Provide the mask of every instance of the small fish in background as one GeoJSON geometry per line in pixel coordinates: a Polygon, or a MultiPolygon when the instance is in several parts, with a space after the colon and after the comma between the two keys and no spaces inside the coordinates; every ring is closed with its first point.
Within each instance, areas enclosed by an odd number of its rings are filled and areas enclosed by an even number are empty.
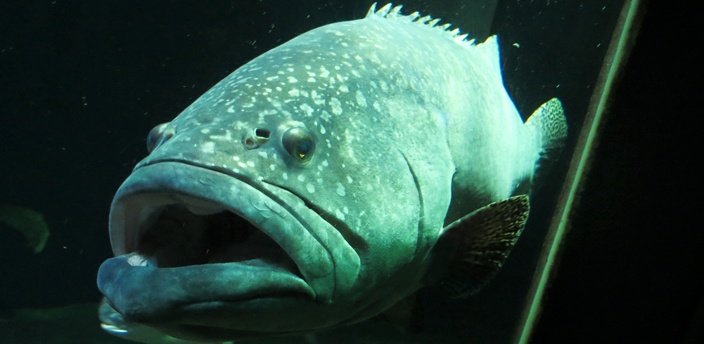
{"type": "MultiPolygon", "coordinates": [[[[475,293],[495,275],[523,230],[529,213],[529,196],[536,167],[559,153],[568,130],[560,101],[552,98],[537,109],[524,124],[503,85],[496,35],[479,44],[429,16],[404,15],[389,3],[378,10],[374,4],[364,19],[334,23],[309,31],[245,64],[213,87],[170,122],[156,126],[147,137],[148,156],[140,162],[115,194],[110,215],[110,238],[115,257],[105,261],[99,269],[97,283],[106,300],[100,314],[104,329],[130,340],[130,328],[145,333],[148,329],[185,340],[214,342],[289,335],[302,335],[360,322],[394,309],[414,309],[405,301],[423,286],[439,285],[449,297],[461,298],[475,293]]],[[[398,314],[388,314],[387,319],[399,319],[398,314]]]]}
{"type": "Polygon", "coordinates": [[[32,209],[20,206],[12,205],[0,205],[0,222],[21,233],[26,239],[28,247],[36,254],[40,253],[44,248],[50,234],[49,228],[42,214],[32,209]]]}

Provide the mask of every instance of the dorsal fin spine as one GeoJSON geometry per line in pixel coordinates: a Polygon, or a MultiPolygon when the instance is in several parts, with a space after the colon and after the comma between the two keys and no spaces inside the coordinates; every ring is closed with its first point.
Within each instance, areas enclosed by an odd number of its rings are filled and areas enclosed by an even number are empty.
{"type": "Polygon", "coordinates": [[[402,8],[402,5],[398,5],[398,6],[393,7],[387,16],[395,17],[398,16],[402,8]]]}
{"type": "Polygon", "coordinates": [[[369,17],[375,14],[376,12],[376,8],[377,2],[373,3],[365,16],[365,17],[369,17]]]}
{"type": "Polygon", "coordinates": [[[376,14],[382,16],[382,17],[386,17],[391,9],[392,7],[392,3],[388,3],[379,10],[376,14]]]}
{"type": "Polygon", "coordinates": [[[461,33],[459,28],[450,29],[452,25],[449,23],[438,25],[442,20],[439,18],[434,18],[430,15],[421,16],[419,12],[414,12],[408,15],[401,14],[402,5],[394,6],[391,2],[377,10],[377,3],[374,3],[367,13],[366,18],[383,18],[389,20],[394,20],[412,23],[443,34],[450,39],[458,44],[467,48],[475,46],[474,39],[467,40],[469,35],[461,33]]]}

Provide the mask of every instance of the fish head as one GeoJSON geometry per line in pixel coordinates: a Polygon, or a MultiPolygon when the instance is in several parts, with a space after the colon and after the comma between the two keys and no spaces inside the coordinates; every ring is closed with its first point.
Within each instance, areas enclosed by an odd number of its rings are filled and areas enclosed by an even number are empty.
{"type": "MultiPolygon", "coordinates": [[[[110,212],[110,237],[115,257],[105,262],[99,271],[98,284],[113,310],[124,318],[119,321],[146,324],[172,336],[193,340],[222,340],[309,332],[357,322],[377,314],[418,288],[427,252],[442,223],[447,203],[441,205],[433,227],[424,225],[432,216],[424,217],[418,174],[410,152],[398,146],[407,134],[397,123],[380,121],[379,111],[389,104],[381,101],[382,95],[362,90],[359,79],[333,62],[330,53],[313,55],[302,49],[275,49],[244,66],[213,87],[172,121],[156,126],[146,139],[150,154],[138,164],[117,192],[110,212]]],[[[449,174],[443,191],[449,195],[449,174]]]]}

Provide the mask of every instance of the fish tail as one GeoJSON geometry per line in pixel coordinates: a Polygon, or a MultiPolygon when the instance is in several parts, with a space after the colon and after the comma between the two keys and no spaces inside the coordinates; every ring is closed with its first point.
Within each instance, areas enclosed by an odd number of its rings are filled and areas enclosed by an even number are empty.
{"type": "Polygon", "coordinates": [[[536,140],[539,148],[539,157],[536,163],[536,174],[533,179],[540,180],[540,173],[544,171],[552,162],[557,159],[565,144],[565,140],[567,136],[567,125],[562,105],[559,99],[554,97],[537,108],[526,122],[526,124],[536,140]]]}

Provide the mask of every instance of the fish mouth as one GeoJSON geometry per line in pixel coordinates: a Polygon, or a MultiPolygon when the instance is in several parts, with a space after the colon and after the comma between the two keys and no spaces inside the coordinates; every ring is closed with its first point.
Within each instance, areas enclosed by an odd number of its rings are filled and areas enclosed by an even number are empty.
{"type": "Polygon", "coordinates": [[[103,262],[98,274],[98,286],[113,308],[128,321],[149,324],[187,337],[188,328],[207,326],[240,333],[244,331],[259,333],[296,331],[298,325],[287,316],[280,309],[328,302],[334,290],[334,269],[329,251],[307,228],[312,225],[324,226],[325,222],[293,194],[282,188],[261,181],[251,182],[211,168],[181,162],[168,161],[139,166],[117,191],[110,214],[110,234],[112,247],[116,257],[103,262]]]}
{"type": "Polygon", "coordinates": [[[181,194],[175,204],[172,195],[156,195],[149,196],[152,200],[150,206],[142,209],[144,220],[140,222],[134,256],[129,259],[131,265],[152,265],[160,268],[181,267],[195,265],[226,263],[236,263],[290,273],[301,278],[303,277],[294,262],[276,242],[250,222],[241,216],[215,203],[181,194]]]}

